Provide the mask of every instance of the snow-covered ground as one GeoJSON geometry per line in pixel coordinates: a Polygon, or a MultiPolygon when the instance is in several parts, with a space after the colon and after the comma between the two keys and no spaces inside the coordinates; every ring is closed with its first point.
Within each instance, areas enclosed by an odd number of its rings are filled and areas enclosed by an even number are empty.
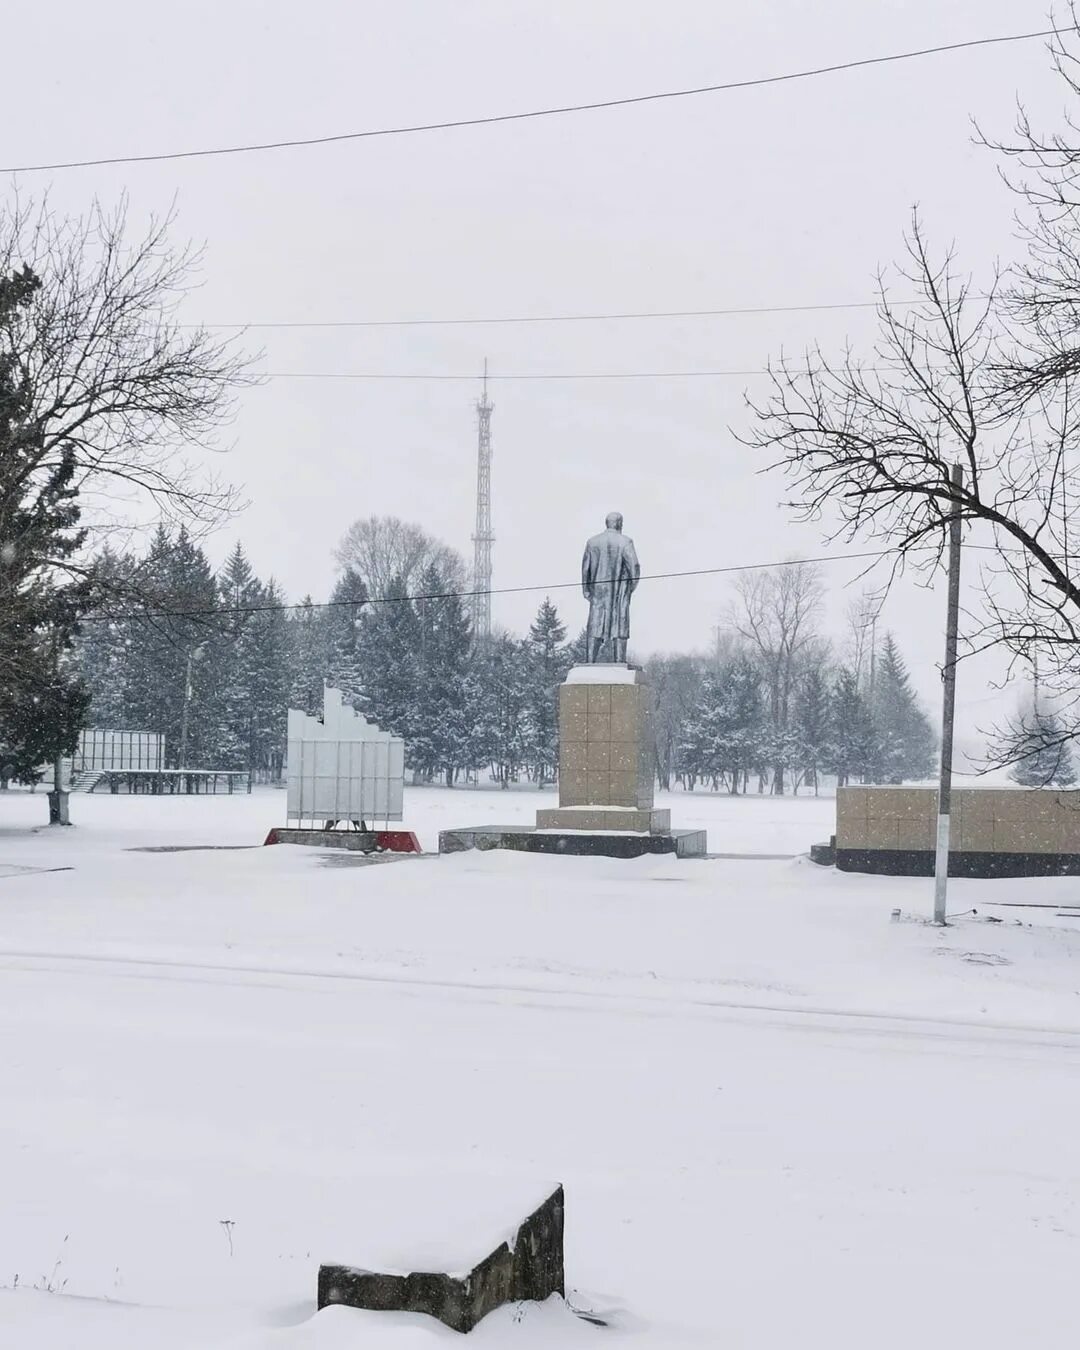
{"type": "MultiPolygon", "coordinates": [[[[40,793],[0,796],[0,1346],[29,1350],[326,1350],[458,1344],[456,1335],[428,1321],[312,1307],[318,1262],[461,1269],[481,1255],[557,1180],[567,1187],[567,1266],[571,1302],[610,1318],[602,1331],[554,1306],[502,1310],[472,1334],[478,1345],[792,1348],[1073,1346],[1077,1333],[1073,1281],[1080,1250],[1078,1115],[1080,1104],[1080,921],[1057,911],[1080,900],[1076,880],[952,884],[952,909],[971,912],[943,932],[914,920],[931,906],[929,882],[842,876],[795,857],[831,832],[832,801],[672,795],[674,823],[708,827],[713,852],[777,857],[617,861],[490,853],[372,863],[296,847],[253,848],[284,812],[281,792],[227,798],[75,798],[71,831],[35,830],[46,809],[40,793]]],[[[540,794],[407,790],[407,822],[429,847],[443,826],[530,821],[540,794]]]]}

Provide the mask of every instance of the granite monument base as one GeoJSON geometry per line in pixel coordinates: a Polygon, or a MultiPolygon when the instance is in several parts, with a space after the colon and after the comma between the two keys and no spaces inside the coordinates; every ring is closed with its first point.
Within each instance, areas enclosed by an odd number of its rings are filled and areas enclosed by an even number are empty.
{"type": "Polygon", "coordinates": [[[622,807],[589,806],[563,807],[537,810],[536,827],[540,830],[624,831],[658,834],[670,833],[670,811],[663,809],[645,809],[622,807]]]}
{"type": "Polygon", "coordinates": [[[483,851],[497,849],[568,856],[592,856],[631,859],[647,855],[666,854],[682,858],[706,856],[707,835],[704,830],[673,830],[662,833],[543,829],[536,829],[526,826],[497,826],[493,825],[441,831],[439,837],[439,854],[457,853],[473,849],[483,851]]]}
{"type": "Polygon", "coordinates": [[[536,812],[536,828],[489,826],[441,831],[439,853],[498,848],[540,853],[633,858],[648,854],[672,854],[678,857],[700,857],[706,854],[706,834],[699,830],[671,830],[670,811],[654,808],[655,749],[652,692],[641,669],[622,663],[597,663],[573,667],[559,691],[559,805],[536,812]]]}

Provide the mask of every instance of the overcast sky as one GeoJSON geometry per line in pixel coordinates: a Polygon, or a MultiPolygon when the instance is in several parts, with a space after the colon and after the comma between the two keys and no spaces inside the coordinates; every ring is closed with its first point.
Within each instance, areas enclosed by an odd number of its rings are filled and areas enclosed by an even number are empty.
{"type": "MultiPolygon", "coordinates": [[[[181,233],[207,243],[204,283],[186,316],[211,323],[428,318],[840,303],[871,298],[874,270],[897,255],[911,205],[919,202],[932,240],[953,240],[976,275],[1015,255],[1011,199],[989,154],[972,144],[971,118],[1004,133],[1018,96],[1039,110],[1060,103],[1041,41],[972,50],[786,84],[558,118],[241,156],[26,175],[20,189],[46,189],[64,211],[130,192],[134,220],[177,199],[181,233]]],[[[1046,27],[1044,4],[1010,0],[667,0],[415,0],[284,3],[45,3],[5,13],[5,106],[0,163],[27,163],[227,145],[510,111],[770,75],[891,52],[1046,27]]],[[[795,525],[780,504],[784,485],[733,440],[751,378],[495,383],[495,586],[572,582],[584,539],[620,508],[647,572],[736,565],[822,551],[820,531],[795,525]]],[[[472,383],[275,378],[244,394],[223,470],[251,499],[247,513],[208,543],[216,561],[241,537],[261,575],[275,574],[290,596],[326,596],[334,578],[331,547],[352,520],[374,512],[414,519],[470,556],[475,497],[475,387],[472,383]]],[[[522,326],[252,331],[266,372],[473,373],[487,356],[494,374],[759,368],[777,350],[867,341],[873,315],[848,312],[522,326]]],[[[704,647],[726,600],[727,582],[711,578],[644,584],[635,603],[633,645],[639,650],[704,647]]],[[[937,687],[943,596],[904,586],[885,607],[926,695],[937,687]]],[[[983,668],[960,681],[969,727],[992,705],[983,668]]],[[[495,597],[496,622],[524,627],[540,596],[495,597]]],[[[843,610],[854,565],[829,564],[835,614],[843,610]]],[[[573,630],[584,620],[585,603],[572,590],[556,596],[573,630]]]]}

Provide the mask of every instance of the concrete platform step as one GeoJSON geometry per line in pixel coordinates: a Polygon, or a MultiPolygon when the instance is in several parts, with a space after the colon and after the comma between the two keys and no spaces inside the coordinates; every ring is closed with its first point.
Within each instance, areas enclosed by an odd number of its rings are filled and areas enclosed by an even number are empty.
{"type": "Polygon", "coordinates": [[[673,854],[678,857],[702,857],[706,854],[707,836],[704,830],[675,830],[664,833],[571,830],[549,830],[518,826],[482,826],[442,831],[439,836],[439,853],[446,854],[476,849],[480,850],[501,849],[572,856],[598,856],[618,858],[634,858],[650,854],[673,854]]]}

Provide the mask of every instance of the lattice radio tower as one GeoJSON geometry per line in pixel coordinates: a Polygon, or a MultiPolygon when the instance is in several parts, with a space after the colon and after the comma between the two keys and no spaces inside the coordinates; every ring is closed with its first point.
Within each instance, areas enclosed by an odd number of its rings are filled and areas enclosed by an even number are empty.
{"type": "Polygon", "coordinates": [[[491,635],[492,546],[494,542],[491,517],[491,416],[494,406],[489,400],[487,388],[487,362],[485,358],[482,395],[476,404],[478,427],[476,523],[473,539],[474,547],[473,586],[472,610],[473,630],[476,638],[487,639],[491,635]]]}

